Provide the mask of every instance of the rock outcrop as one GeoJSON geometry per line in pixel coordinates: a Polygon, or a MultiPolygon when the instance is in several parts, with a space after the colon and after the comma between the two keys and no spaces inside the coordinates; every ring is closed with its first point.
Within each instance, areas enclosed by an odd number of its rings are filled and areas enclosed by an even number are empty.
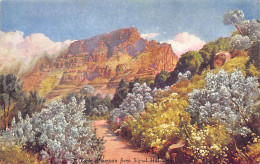
{"type": "Polygon", "coordinates": [[[223,65],[232,58],[229,52],[227,51],[222,51],[218,52],[216,55],[215,53],[214,62],[214,68],[217,68],[223,65]]]}
{"type": "Polygon", "coordinates": [[[91,66],[93,67],[89,67],[84,70],[72,70],[66,71],[64,72],[60,82],[60,84],[75,84],[86,83],[90,81],[92,81],[97,78],[100,77],[108,78],[108,79],[114,76],[115,74],[108,66],[104,67],[96,66],[91,66]]]}

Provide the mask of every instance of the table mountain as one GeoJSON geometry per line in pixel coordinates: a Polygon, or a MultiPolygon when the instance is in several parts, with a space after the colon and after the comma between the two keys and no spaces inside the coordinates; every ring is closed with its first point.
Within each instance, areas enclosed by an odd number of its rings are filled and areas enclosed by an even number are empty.
{"type": "Polygon", "coordinates": [[[153,40],[149,41],[143,39],[136,28],[126,28],[99,35],[88,39],[80,40],[73,42],[68,48],[67,52],[61,55],[54,60],[45,57],[39,60],[33,69],[22,76],[24,83],[24,87],[28,90],[39,90],[40,94],[50,99],[61,96],[69,92],[73,92],[81,89],[83,85],[87,84],[91,85],[96,89],[96,93],[109,94],[113,94],[118,84],[122,78],[130,81],[137,77],[142,78],[146,78],[153,77],[162,70],[173,71],[178,60],[178,58],[173,51],[170,44],[163,43],[159,43],[153,40]]]}

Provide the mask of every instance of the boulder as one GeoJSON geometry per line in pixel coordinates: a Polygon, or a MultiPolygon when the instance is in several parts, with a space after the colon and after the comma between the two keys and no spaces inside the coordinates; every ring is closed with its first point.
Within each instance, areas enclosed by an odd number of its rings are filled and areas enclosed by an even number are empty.
{"type": "Polygon", "coordinates": [[[218,52],[216,55],[215,53],[214,62],[214,68],[217,68],[223,65],[232,58],[229,52],[227,51],[222,51],[218,52]]]}

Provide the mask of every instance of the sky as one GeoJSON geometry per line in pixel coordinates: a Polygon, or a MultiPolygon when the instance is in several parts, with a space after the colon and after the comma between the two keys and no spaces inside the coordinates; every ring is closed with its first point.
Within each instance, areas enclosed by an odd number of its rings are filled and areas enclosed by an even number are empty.
{"type": "Polygon", "coordinates": [[[197,36],[205,41],[211,41],[221,36],[228,36],[235,28],[223,25],[222,20],[223,14],[229,9],[233,10],[237,8],[243,10],[247,19],[259,19],[259,4],[257,0],[54,0],[2,0],[1,5],[1,30],[5,32],[14,31],[20,31],[24,32],[25,36],[35,33],[42,33],[54,41],[75,40],[83,39],[103,33],[109,32],[114,30],[133,26],[137,28],[140,33],[155,33],[160,34],[155,38],[159,41],[171,39],[177,34],[181,32],[188,32],[197,36]]]}
{"type": "MultiPolygon", "coordinates": [[[[259,19],[259,9],[260,5],[258,0],[4,0],[0,1],[0,48],[4,49],[6,54],[13,52],[12,48],[18,50],[22,48],[26,51],[32,51],[28,48],[33,44],[34,48],[32,54],[36,52],[39,53],[43,52],[55,53],[56,49],[60,50],[60,46],[75,40],[85,39],[100,34],[123,28],[136,27],[145,39],[149,40],[153,39],[159,42],[164,42],[172,44],[174,50],[179,57],[184,51],[200,49],[206,42],[213,41],[219,37],[230,36],[235,29],[233,26],[225,26],[222,21],[223,15],[228,10],[238,9],[243,10],[246,19],[259,19]],[[35,42],[39,43],[46,42],[44,49],[38,52],[35,42]]],[[[21,54],[28,57],[28,54],[21,54]]]]}

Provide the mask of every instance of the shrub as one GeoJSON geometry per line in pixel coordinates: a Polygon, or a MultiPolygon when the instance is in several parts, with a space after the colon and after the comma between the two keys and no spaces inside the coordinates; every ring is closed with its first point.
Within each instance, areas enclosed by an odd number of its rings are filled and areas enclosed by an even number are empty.
{"type": "Polygon", "coordinates": [[[40,162],[37,159],[37,155],[32,155],[34,154],[29,153],[22,149],[18,146],[16,145],[10,146],[6,146],[2,144],[0,146],[0,162],[3,163],[15,163],[32,164],[37,164],[40,162]]]}
{"type": "Polygon", "coordinates": [[[139,118],[131,120],[122,125],[127,126],[132,133],[132,137],[131,142],[134,146],[140,147],[144,150],[148,151],[152,151],[162,156],[165,155],[167,150],[170,145],[179,141],[185,139],[184,127],[189,123],[189,114],[185,110],[188,105],[186,101],[182,101],[178,99],[180,97],[176,94],[172,94],[162,99],[158,103],[150,104],[148,106],[144,113],[141,114],[139,118]]]}
{"type": "Polygon", "coordinates": [[[182,74],[183,73],[179,72],[178,77],[178,81],[176,82],[186,81],[184,80],[189,80],[191,77],[191,72],[190,71],[186,71],[186,72],[182,74]]]}
{"type": "Polygon", "coordinates": [[[135,82],[134,87],[132,90],[133,93],[128,93],[126,98],[124,99],[122,105],[121,103],[120,108],[116,108],[112,111],[110,115],[110,119],[120,125],[123,121],[125,117],[131,115],[135,117],[137,117],[138,113],[139,112],[143,111],[145,107],[145,104],[149,102],[153,102],[154,98],[153,97],[154,94],[150,87],[147,86],[146,83],[142,84],[136,83],[135,82]]]}
{"type": "Polygon", "coordinates": [[[129,85],[126,80],[122,79],[119,84],[118,89],[117,87],[116,92],[111,102],[115,107],[119,107],[119,106],[123,101],[123,99],[125,99],[127,95],[128,91],[129,85]]]}
{"type": "Polygon", "coordinates": [[[217,125],[205,125],[200,129],[196,128],[196,126],[191,126],[189,127],[189,131],[190,135],[187,136],[187,149],[191,151],[191,155],[194,161],[193,162],[197,161],[195,162],[201,161],[202,163],[206,163],[209,161],[216,163],[219,163],[224,162],[229,163],[228,154],[229,148],[228,148],[231,138],[229,134],[226,130],[224,125],[219,124],[215,124],[217,125]]]}
{"type": "Polygon", "coordinates": [[[252,43],[248,36],[243,36],[238,34],[238,35],[233,36],[230,41],[229,43],[231,48],[236,49],[247,49],[252,46],[252,43]]]}
{"type": "Polygon", "coordinates": [[[77,93],[72,93],[68,94],[66,98],[62,101],[66,104],[67,104],[71,102],[71,98],[74,97],[77,101],[79,104],[81,101],[85,101],[85,107],[84,114],[86,114],[88,119],[98,119],[107,118],[109,114],[109,110],[111,110],[113,105],[111,103],[109,96],[107,96],[104,98],[102,98],[100,94],[94,95],[92,95],[92,93],[91,86],[88,86],[87,90],[85,85],[85,89],[84,87],[81,92],[77,93]]]}
{"type": "Polygon", "coordinates": [[[162,70],[164,71],[162,71],[158,74],[156,76],[154,80],[154,86],[157,88],[161,88],[165,87],[165,82],[167,78],[169,78],[170,75],[168,71],[162,70]]]}
{"type": "Polygon", "coordinates": [[[248,122],[252,116],[256,111],[252,110],[259,91],[257,90],[258,84],[257,79],[252,77],[245,78],[241,71],[235,70],[231,74],[227,74],[224,70],[220,70],[218,74],[207,73],[206,79],[206,88],[198,90],[194,90],[189,96],[189,101],[190,105],[187,110],[190,112],[194,122],[198,122],[200,124],[205,123],[209,123],[213,119],[218,120],[226,125],[227,129],[237,134],[241,134],[245,135],[250,132],[250,128],[248,122]]]}
{"type": "Polygon", "coordinates": [[[77,104],[76,98],[72,98],[72,101],[66,105],[59,100],[53,102],[48,105],[48,108],[42,109],[41,112],[36,114],[30,119],[28,115],[25,120],[21,118],[21,113],[19,113],[18,118],[19,119],[16,124],[14,119],[12,122],[12,130],[5,131],[3,134],[5,141],[12,143],[12,142],[16,142],[23,145],[30,150],[40,153],[42,159],[49,160],[50,163],[73,162],[86,162],[86,160],[90,160],[94,161],[102,158],[103,140],[98,138],[92,128],[89,121],[88,122],[83,114],[85,103],[84,101],[79,104],[77,104]]]}

